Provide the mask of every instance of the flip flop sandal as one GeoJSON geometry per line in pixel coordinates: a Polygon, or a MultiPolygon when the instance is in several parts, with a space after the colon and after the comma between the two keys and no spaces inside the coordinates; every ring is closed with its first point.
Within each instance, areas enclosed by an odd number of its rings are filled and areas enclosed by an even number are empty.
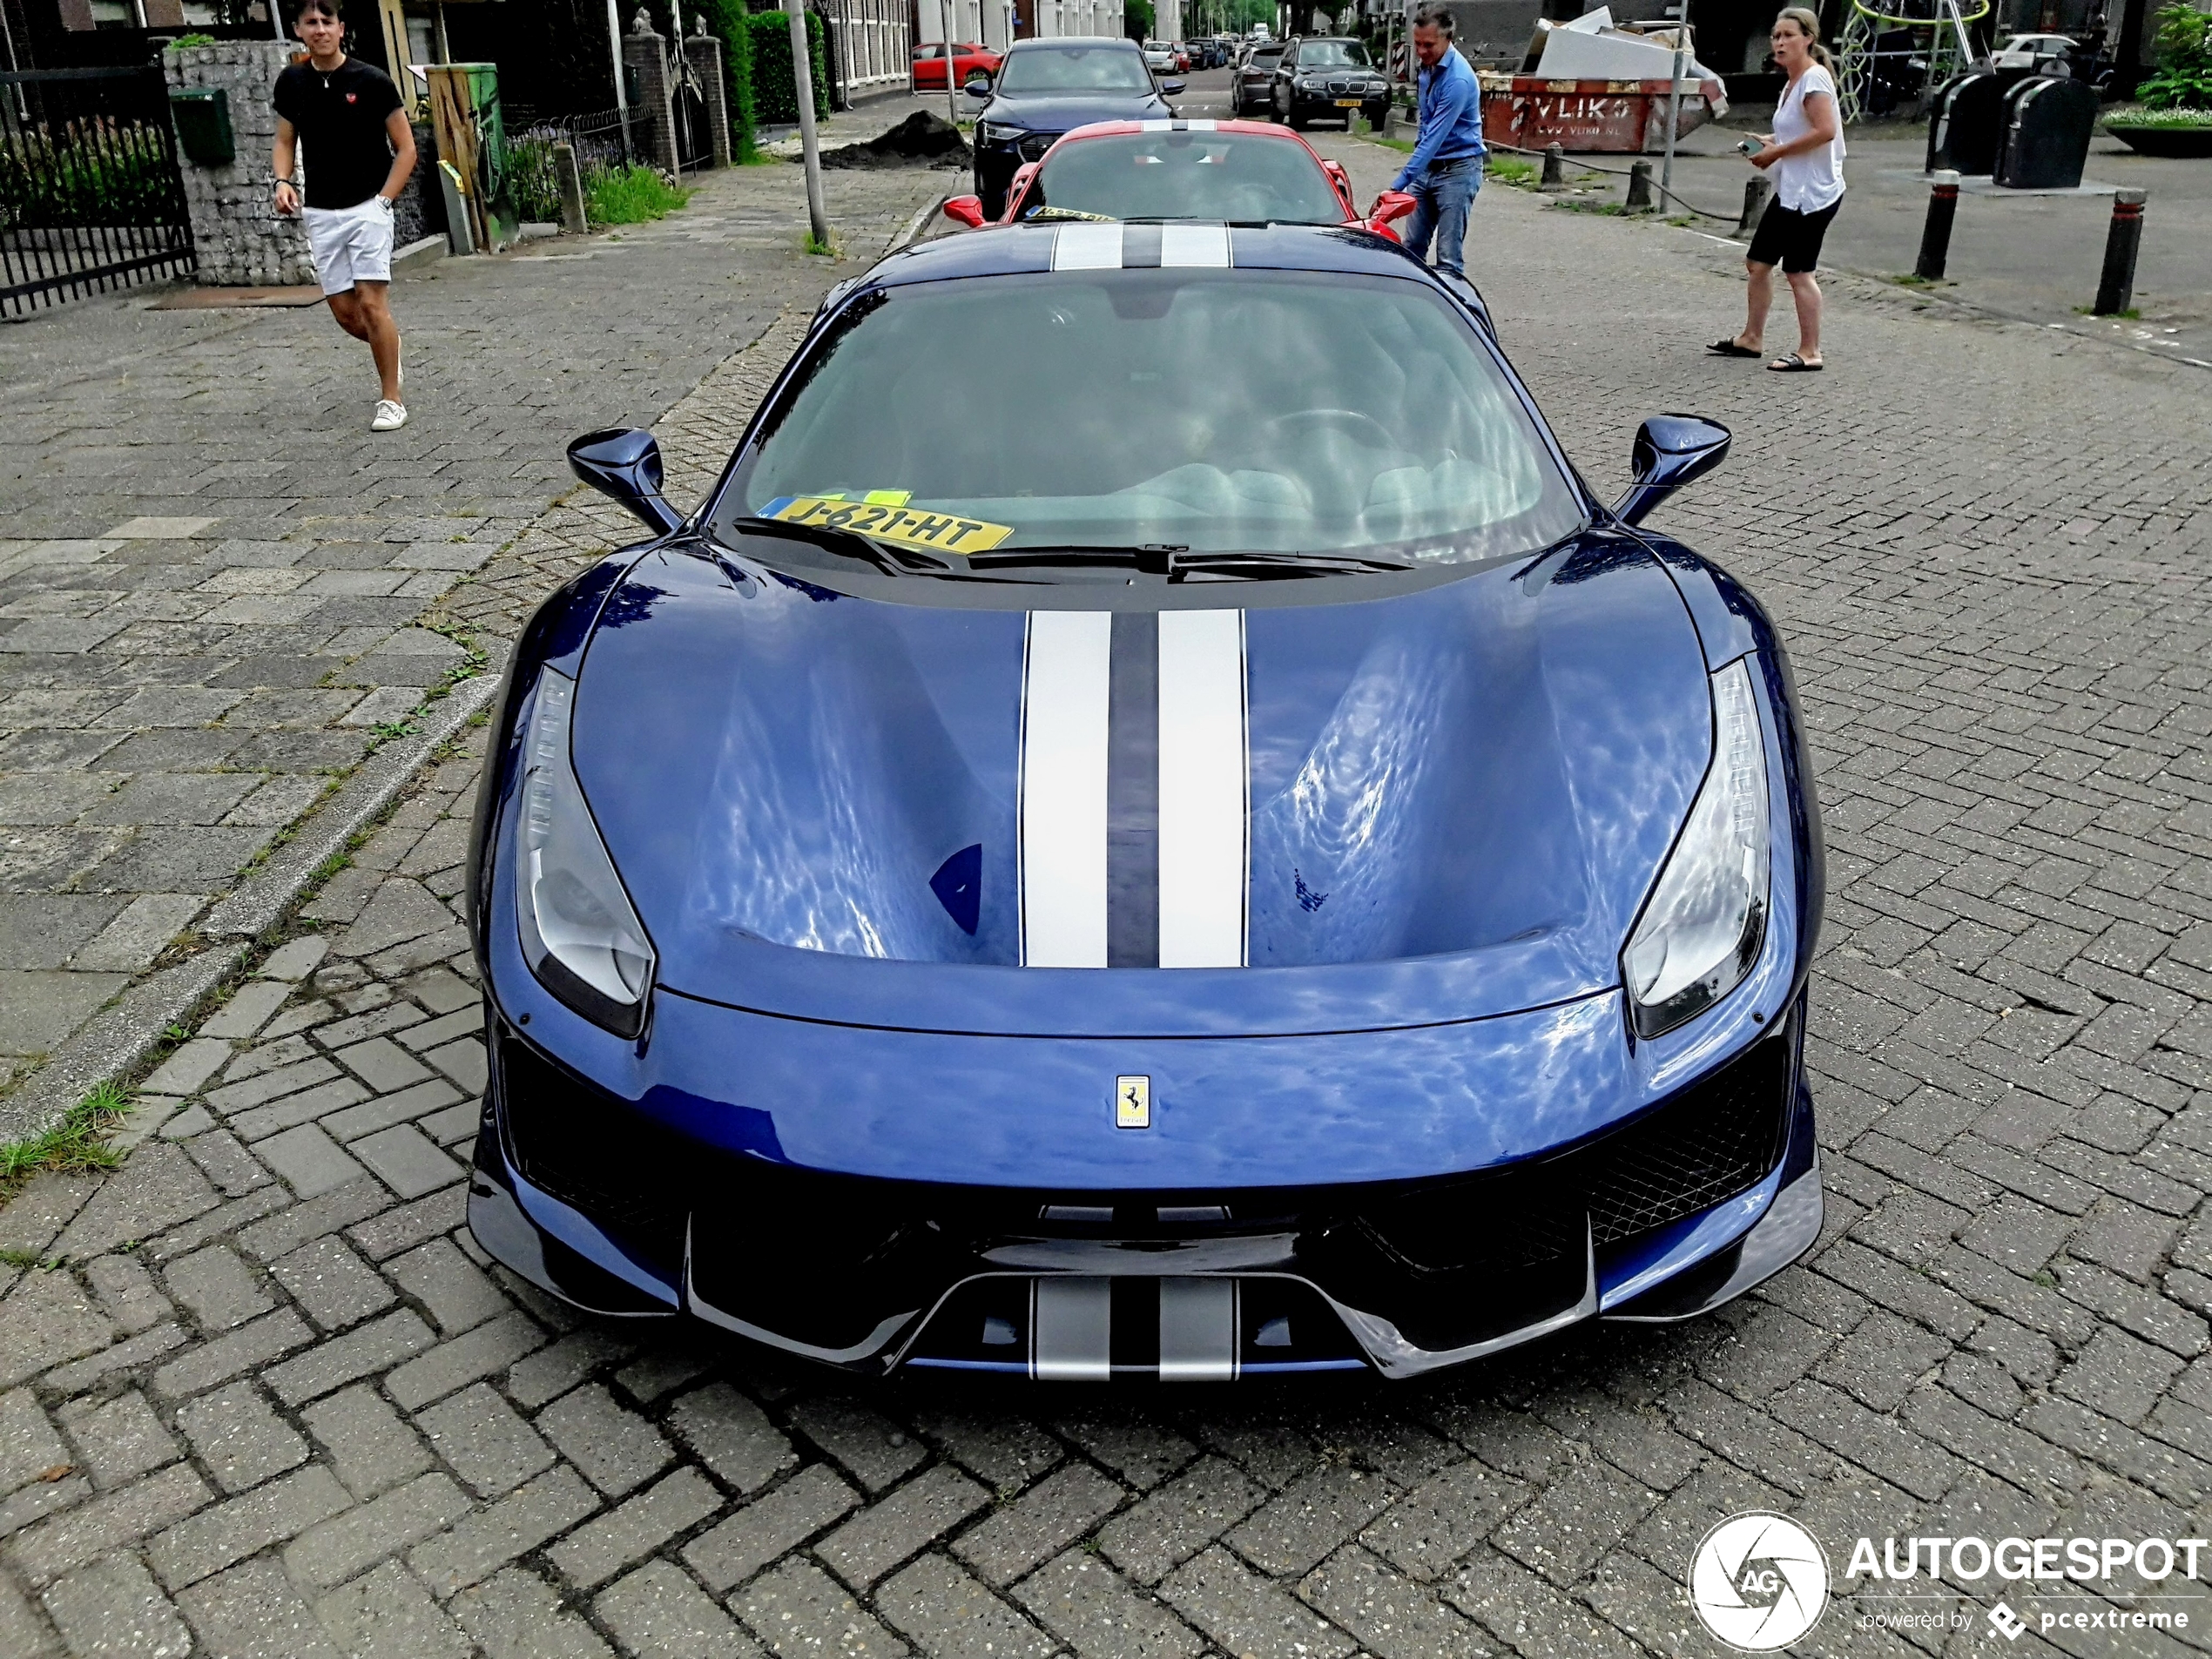
{"type": "Polygon", "coordinates": [[[1792,352],[1768,364],[1767,368],[1771,372],[1794,373],[1800,372],[1821,372],[1825,364],[1808,362],[1797,353],[1792,352]]]}
{"type": "Polygon", "coordinates": [[[1726,357],[1743,358],[1757,358],[1764,355],[1763,351],[1742,346],[1732,337],[1709,343],[1706,347],[1708,353],[1726,357]]]}

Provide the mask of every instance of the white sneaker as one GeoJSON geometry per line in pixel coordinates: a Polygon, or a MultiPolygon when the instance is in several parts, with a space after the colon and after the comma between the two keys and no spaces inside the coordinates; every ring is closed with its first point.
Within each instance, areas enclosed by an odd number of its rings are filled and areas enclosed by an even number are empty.
{"type": "Polygon", "coordinates": [[[407,423],[408,417],[408,410],[402,403],[390,400],[381,400],[377,403],[371,426],[372,431],[387,431],[397,429],[407,423]]]}

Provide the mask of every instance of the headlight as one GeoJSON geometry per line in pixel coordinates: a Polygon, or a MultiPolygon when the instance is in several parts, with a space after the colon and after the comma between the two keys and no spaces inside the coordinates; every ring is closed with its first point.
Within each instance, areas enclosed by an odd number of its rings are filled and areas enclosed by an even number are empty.
{"type": "Polygon", "coordinates": [[[590,816],[570,756],[575,681],[554,671],[543,669],[525,729],[516,889],[518,927],[525,959],[545,988],[574,1011],[622,1037],[641,1034],[656,956],[590,816]]]}
{"type": "Polygon", "coordinates": [[[980,124],[981,135],[986,141],[1004,144],[1015,143],[1022,135],[1022,129],[1017,126],[986,121],[980,124]]]}
{"type": "Polygon", "coordinates": [[[1684,828],[1622,954],[1622,968],[1635,1030],[1646,1039],[1664,1033],[1716,1001],[1743,980],[1759,954],[1769,904],[1769,797],[1763,740],[1746,659],[1738,659],[1711,677],[1715,738],[1713,759],[1684,828]]]}

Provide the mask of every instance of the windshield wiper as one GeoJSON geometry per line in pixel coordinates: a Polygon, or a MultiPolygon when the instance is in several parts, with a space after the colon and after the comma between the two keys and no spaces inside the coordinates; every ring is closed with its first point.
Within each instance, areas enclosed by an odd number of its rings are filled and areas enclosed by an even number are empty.
{"type": "Polygon", "coordinates": [[[1028,547],[971,555],[967,563],[977,569],[1030,565],[1096,564],[1128,566],[1174,580],[1191,573],[1242,575],[1252,579],[1405,571],[1417,568],[1409,562],[1379,557],[1268,550],[1193,552],[1184,544],[1153,543],[1136,545],[1066,544],[1028,547]]]}
{"type": "Polygon", "coordinates": [[[1190,571],[1244,573],[1256,577],[1316,576],[1340,574],[1399,572],[1417,568],[1409,561],[1360,556],[1346,556],[1275,551],[1250,550],[1206,553],[1182,553],[1171,556],[1169,575],[1172,577],[1190,571]]]}
{"type": "Polygon", "coordinates": [[[904,549],[850,529],[752,516],[740,516],[730,521],[734,528],[749,532],[806,541],[831,551],[862,558],[891,576],[957,574],[961,568],[915,550],[904,549]]]}

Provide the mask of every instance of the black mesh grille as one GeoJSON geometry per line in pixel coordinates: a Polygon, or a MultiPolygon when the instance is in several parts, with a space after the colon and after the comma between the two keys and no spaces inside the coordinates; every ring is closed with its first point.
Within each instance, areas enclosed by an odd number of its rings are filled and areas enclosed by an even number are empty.
{"type": "Polygon", "coordinates": [[[1771,1170],[1782,1155],[1792,1067],[1792,1035],[1786,1027],[1718,1072],[1600,1143],[1588,1196],[1594,1241],[1602,1247],[1653,1230],[1750,1190],[1771,1170]]]}

